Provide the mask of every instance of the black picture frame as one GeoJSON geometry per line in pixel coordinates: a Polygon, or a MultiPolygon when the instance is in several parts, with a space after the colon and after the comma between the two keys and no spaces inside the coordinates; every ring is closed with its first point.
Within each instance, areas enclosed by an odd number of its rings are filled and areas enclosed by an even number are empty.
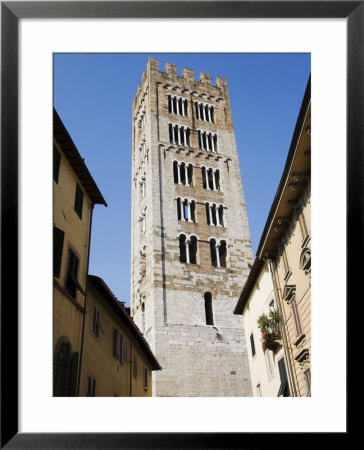
{"type": "MultiPolygon", "coordinates": [[[[18,91],[18,23],[21,18],[244,18],[346,18],[347,24],[347,234],[347,301],[350,296],[350,291],[362,277],[363,271],[363,179],[364,72],[364,1],[329,1],[322,1],[159,1],[10,1],[1,1],[1,448],[64,449],[115,449],[212,448],[216,449],[239,448],[259,448],[274,437],[267,433],[167,433],[125,433],[18,433],[18,427],[18,280],[18,91]]],[[[349,420],[347,433],[335,433],[335,444],[344,445],[343,440],[349,438],[349,420]]],[[[327,433],[314,433],[315,443],[327,445],[327,433]]],[[[302,445],[295,435],[295,444],[290,439],[279,441],[280,447],[287,445],[296,447],[302,445]]]]}

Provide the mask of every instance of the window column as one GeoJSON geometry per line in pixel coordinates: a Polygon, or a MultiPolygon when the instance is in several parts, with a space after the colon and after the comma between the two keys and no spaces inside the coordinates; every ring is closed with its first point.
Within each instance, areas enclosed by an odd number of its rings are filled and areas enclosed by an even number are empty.
{"type": "Polygon", "coordinates": [[[186,186],[189,186],[188,175],[188,167],[186,163],[185,166],[185,178],[186,186]]]}
{"type": "Polygon", "coordinates": [[[186,239],[186,244],[185,242],[186,248],[186,263],[189,264],[190,262],[189,247],[190,240],[186,239]]]}
{"type": "Polygon", "coordinates": [[[181,163],[178,162],[177,165],[177,170],[178,180],[178,184],[182,184],[181,181],[181,176],[180,169],[181,163]]]}
{"type": "Polygon", "coordinates": [[[220,208],[220,206],[216,206],[216,225],[219,227],[221,227],[219,214],[220,208]]]}
{"type": "Polygon", "coordinates": [[[219,251],[220,243],[215,242],[217,243],[215,245],[216,255],[216,259],[217,267],[220,267],[220,260],[219,251]]]}
{"type": "Polygon", "coordinates": [[[213,189],[215,191],[217,190],[216,186],[215,175],[216,170],[213,170],[212,173],[213,189]]]}

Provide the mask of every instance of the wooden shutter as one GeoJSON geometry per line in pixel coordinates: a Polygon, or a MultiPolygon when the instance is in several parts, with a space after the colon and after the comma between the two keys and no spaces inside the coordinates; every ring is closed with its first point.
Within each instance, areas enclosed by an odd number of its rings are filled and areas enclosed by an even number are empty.
{"type": "Polygon", "coordinates": [[[79,185],[77,183],[76,185],[76,191],[75,198],[74,209],[78,216],[82,219],[83,198],[83,192],[79,185]]]}
{"type": "Polygon", "coordinates": [[[278,362],[279,374],[280,372],[281,385],[279,389],[278,396],[288,397],[290,394],[286,369],[285,362],[284,358],[281,358],[278,362]]]}
{"type": "Polygon", "coordinates": [[[126,336],[121,336],[120,334],[121,340],[121,362],[128,362],[128,340],[126,336]]]}
{"type": "Polygon", "coordinates": [[[250,336],[251,348],[252,352],[252,356],[254,357],[256,353],[255,346],[254,337],[253,332],[250,336]]]}
{"type": "Polygon", "coordinates": [[[91,396],[94,397],[95,397],[96,385],[96,379],[94,378],[92,378],[92,387],[91,396]]]}
{"type": "Polygon", "coordinates": [[[147,390],[148,388],[148,369],[146,368],[144,368],[144,389],[147,390]]]}
{"type": "Polygon", "coordinates": [[[57,146],[53,146],[53,178],[56,183],[58,183],[59,176],[59,172],[60,166],[61,156],[59,152],[56,147],[57,146]]]}
{"type": "Polygon", "coordinates": [[[77,352],[72,353],[71,364],[70,378],[69,387],[69,396],[76,396],[77,381],[78,369],[78,361],[79,353],[77,352]]]}
{"type": "Polygon", "coordinates": [[[120,346],[119,333],[118,329],[114,329],[114,356],[119,359],[120,359],[120,346]]]}
{"type": "Polygon", "coordinates": [[[54,226],[53,229],[53,268],[54,276],[58,278],[60,277],[61,264],[62,258],[64,239],[64,231],[54,226]]]}

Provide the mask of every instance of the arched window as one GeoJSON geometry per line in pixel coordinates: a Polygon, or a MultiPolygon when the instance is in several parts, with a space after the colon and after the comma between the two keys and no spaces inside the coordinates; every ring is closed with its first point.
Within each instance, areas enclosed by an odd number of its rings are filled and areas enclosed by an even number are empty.
{"type": "Polygon", "coordinates": [[[189,239],[183,234],[182,233],[179,237],[180,260],[180,262],[190,264],[197,264],[197,237],[192,235],[189,239]]]}
{"type": "Polygon", "coordinates": [[[179,183],[179,166],[177,161],[174,161],[173,164],[173,169],[174,183],[179,183]]]}
{"type": "Polygon", "coordinates": [[[214,239],[210,239],[210,246],[211,260],[212,266],[217,267],[217,259],[216,254],[217,256],[216,247],[216,240],[214,239]]]}
{"type": "Polygon", "coordinates": [[[210,292],[206,292],[204,295],[205,307],[205,313],[206,321],[206,325],[214,325],[213,313],[212,300],[212,296],[210,292]]]}
{"type": "Polygon", "coordinates": [[[180,257],[180,261],[181,263],[185,263],[187,262],[186,253],[186,236],[182,234],[182,235],[179,236],[179,241],[180,257]]]}
{"type": "Polygon", "coordinates": [[[206,169],[203,165],[202,169],[202,173],[203,187],[204,189],[208,189],[207,180],[206,173],[206,169]]]}
{"type": "Polygon", "coordinates": [[[191,236],[189,246],[189,255],[190,263],[193,264],[197,264],[197,240],[196,236],[191,236]]]}
{"type": "Polygon", "coordinates": [[[177,200],[177,216],[178,220],[182,220],[183,210],[181,207],[181,198],[178,197],[177,200]]]}
{"type": "Polygon", "coordinates": [[[223,206],[221,204],[218,209],[218,225],[223,226],[224,226],[223,210],[223,206]]]}
{"type": "Polygon", "coordinates": [[[188,166],[188,175],[187,184],[191,186],[193,186],[193,166],[194,165],[190,164],[188,166]]]}
{"type": "Polygon", "coordinates": [[[226,267],[226,263],[227,249],[226,241],[222,240],[221,242],[220,240],[219,253],[220,267],[226,267]]]}
{"type": "Polygon", "coordinates": [[[217,168],[214,173],[215,177],[215,184],[216,190],[220,190],[220,176],[219,171],[217,168]]]}
{"type": "Polygon", "coordinates": [[[227,249],[227,245],[225,240],[221,240],[220,242],[216,242],[215,238],[210,238],[210,246],[211,260],[212,266],[217,267],[226,267],[227,249]]]}

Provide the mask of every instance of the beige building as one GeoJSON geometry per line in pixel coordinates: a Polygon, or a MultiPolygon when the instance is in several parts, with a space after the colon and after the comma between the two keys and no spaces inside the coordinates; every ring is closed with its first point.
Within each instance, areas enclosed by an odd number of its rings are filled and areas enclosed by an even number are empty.
{"type": "Polygon", "coordinates": [[[268,261],[264,261],[260,259],[256,259],[250,273],[239,301],[239,306],[237,310],[241,311],[242,304],[244,304],[243,313],[246,341],[248,344],[248,352],[253,396],[266,397],[275,397],[278,395],[290,396],[289,387],[283,384],[281,374],[282,370],[286,371],[286,361],[281,339],[275,339],[272,345],[266,345],[262,333],[257,324],[257,319],[263,314],[269,316],[270,312],[278,307],[275,295],[271,271],[268,261]]]}
{"type": "Polygon", "coordinates": [[[193,69],[183,68],[183,76],[178,76],[176,65],[167,63],[164,72],[159,70],[158,60],[149,58],[146,70],[143,74],[133,105],[132,188],[132,258],[131,281],[131,314],[154,352],[163,370],[153,373],[153,396],[251,396],[249,368],[242,317],[232,314],[249,271],[248,263],[252,263],[252,251],[226,79],[218,77],[214,85],[209,74],[201,73],[198,82],[194,78],[193,69]]]}
{"type": "MultiPolygon", "coordinates": [[[[281,335],[275,349],[281,384],[276,395],[282,395],[286,388],[286,394],[293,396],[311,396],[311,225],[311,187],[310,183],[311,149],[311,100],[309,79],[285,166],[260,242],[255,261],[234,312],[238,314],[243,314],[245,326],[254,329],[254,323],[267,305],[270,295],[265,296],[259,289],[269,270],[271,277],[271,286],[266,287],[267,295],[273,285],[272,299],[274,296],[281,318],[281,335]],[[283,352],[279,350],[282,343],[283,352]]],[[[257,364],[250,359],[252,378],[256,384],[259,377],[257,364]]],[[[257,325],[254,333],[259,333],[257,325]]],[[[267,396],[272,392],[268,388],[267,396]]]]}
{"type": "Polygon", "coordinates": [[[87,305],[81,371],[80,396],[96,396],[100,397],[119,396],[152,396],[151,372],[161,369],[149,346],[130,316],[123,303],[119,302],[102,279],[98,277],[89,275],[87,289],[87,305]]]}
{"type": "Polygon", "coordinates": [[[94,204],[102,204],[107,206],[104,199],[73,142],[56,111],[54,109],[53,124],[54,139],[53,144],[54,165],[53,170],[53,178],[54,270],[53,326],[54,371],[53,390],[55,396],[73,396],[77,395],[79,376],[79,370],[85,307],[86,280],[88,268],[92,215],[94,204]]]}

